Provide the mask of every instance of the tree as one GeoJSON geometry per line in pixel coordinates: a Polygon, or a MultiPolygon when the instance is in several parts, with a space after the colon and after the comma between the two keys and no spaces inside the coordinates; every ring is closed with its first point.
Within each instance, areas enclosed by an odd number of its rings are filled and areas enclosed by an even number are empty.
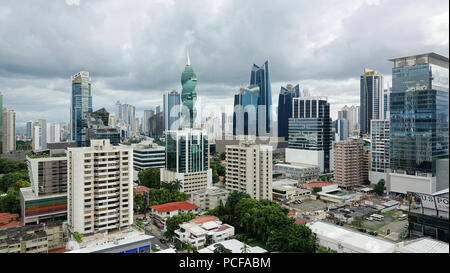
{"type": "Polygon", "coordinates": [[[378,183],[375,185],[374,189],[374,193],[375,193],[380,196],[384,194],[385,186],[385,181],[384,179],[380,179],[378,183]]]}
{"type": "Polygon", "coordinates": [[[222,160],[225,160],[226,158],[226,153],[224,152],[222,152],[219,157],[221,161],[222,160]]]}
{"type": "Polygon", "coordinates": [[[233,252],[229,249],[225,248],[222,244],[219,243],[214,246],[215,250],[214,248],[214,253],[231,253],[233,252]]]}
{"type": "Polygon", "coordinates": [[[159,189],[161,185],[160,176],[160,170],[157,168],[149,168],[144,170],[143,170],[138,173],[139,184],[147,187],[155,189],[159,189]]]}
{"type": "Polygon", "coordinates": [[[20,204],[20,199],[19,192],[16,188],[12,187],[7,191],[7,192],[6,196],[0,197],[0,212],[19,213],[20,213],[21,209],[20,204]]]}
{"type": "Polygon", "coordinates": [[[29,175],[27,169],[22,169],[24,170],[15,171],[11,173],[6,174],[0,178],[0,190],[4,192],[8,192],[8,188],[13,187],[16,182],[20,180],[29,181],[29,175]]]}
{"type": "Polygon", "coordinates": [[[292,223],[281,228],[276,230],[272,230],[270,235],[267,241],[267,246],[270,251],[278,251],[283,252],[290,251],[306,253],[310,253],[314,252],[314,242],[311,230],[307,226],[303,225],[299,225],[292,223]]]}
{"type": "Polygon", "coordinates": [[[187,222],[195,218],[195,215],[192,213],[183,213],[170,217],[166,220],[166,224],[167,234],[168,236],[166,237],[172,236],[176,233],[173,232],[178,229],[180,224],[187,222]]]}
{"type": "Polygon", "coordinates": [[[313,193],[317,193],[322,191],[322,187],[313,187],[313,193]]]}
{"type": "Polygon", "coordinates": [[[18,189],[25,187],[29,187],[31,186],[30,182],[29,182],[25,180],[19,179],[21,180],[16,181],[16,184],[15,182],[14,187],[16,187],[18,189]]]}
{"type": "Polygon", "coordinates": [[[143,195],[141,194],[135,194],[134,197],[133,202],[134,200],[134,204],[133,208],[135,212],[139,212],[144,213],[146,212],[146,208],[143,195]]]}
{"type": "Polygon", "coordinates": [[[352,225],[356,227],[362,227],[364,222],[364,217],[355,217],[353,221],[352,220],[352,225]]]}
{"type": "Polygon", "coordinates": [[[243,247],[241,249],[241,253],[248,253],[249,252],[249,248],[247,244],[244,243],[243,247]]]}

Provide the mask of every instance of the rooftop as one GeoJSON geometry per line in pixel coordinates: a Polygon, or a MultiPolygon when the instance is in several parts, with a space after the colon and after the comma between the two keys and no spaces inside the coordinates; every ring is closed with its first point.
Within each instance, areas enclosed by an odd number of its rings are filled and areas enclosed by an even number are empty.
{"type": "Polygon", "coordinates": [[[449,253],[449,244],[442,241],[438,241],[427,237],[423,237],[418,239],[406,242],[399,243],[398,246],[397,252],[406,253],[449,253]]]}
{"type": "Polygon", "coordinates": [[[219,219],[217,217],[213,216],[202,216],[198,217],[190,221],[190,222],[195,224],[200,225],[207,222],[214,221],[218,221],[219,219]]]}
{"type": "Polygon", "coordinates": [[[316,187],[323,187],[337,184],[335,183],[326,182],[318,181],[313,181],[311,182],[310,182],[306,184],[301,185],[301,187],[311,188],[316,187]]]}
{"type": "MultiPolygon", "coordinates": [[[[231,240],[222,241],[211,245],[198,251],[200,253],[214,253],[215,246],[218,244],[222,244],[225,248],[229,249],[234,253],[242,253],[242,249],[244,245],[241,241],[234,239],[229,239],[231,240]]],[[[258,246],[254,247],[247,245],[248,246],[247,251],[249,253],[265,253],[268,252],[264,249],[258,246]]]]}
{"type": "Polygon", "coordinates": [[[151,206],[148,208],[156,210],[159,212],[166,212],[180,210],[189,210],[199,208],[199,207],[195,205],[185,201],[181,201],[179,202],[175,202],[158,205],[151,206]]]}

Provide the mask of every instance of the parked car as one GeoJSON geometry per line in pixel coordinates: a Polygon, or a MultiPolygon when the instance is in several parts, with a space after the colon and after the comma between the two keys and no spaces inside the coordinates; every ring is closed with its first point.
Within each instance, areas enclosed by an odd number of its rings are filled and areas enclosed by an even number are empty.
{"type": "Polygon", "coordinates": [[[362,228],[357,229],[361,232],[362,232],[366,233],[366,229],[362,228]]]}
{"type": "Polygon", "coordinates": [[[160,242],[164,244],[166,243],[166,240],[163,238],[162,239],[161,237],[160,242]]]}

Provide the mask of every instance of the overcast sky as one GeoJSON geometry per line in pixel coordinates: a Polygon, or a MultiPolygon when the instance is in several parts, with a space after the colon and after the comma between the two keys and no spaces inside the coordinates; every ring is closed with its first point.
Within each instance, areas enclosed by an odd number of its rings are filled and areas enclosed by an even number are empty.
{"type": "Polygon", "coordinates": [[[290,83],[310,90],[311,95],[327,96],[331,104],[332,117],[336,118],[337,112],[343,105],[359,105],[359,77],[365,67],[380,70],[390,83],[392,63],[387,59],[430,52],[434,52],[449,57],[449,1],[374,0],[358,1],[333,0],[320,1],[192,0],[23,0],[2,0],[0,7],[0,91],[3,95],[4,107],[15,110],[18,128],[29,120],[46,119],[50,122],[68,122],[69,116],[71,87],[70,76],[81,70],[90,71],[94,110],[104,107],[113,114],[115,101],[119,100],[136,106],[138,116],[142,116],[142,111],[162,104],[162,93],[166,90],[181,90],[180,78],[186,62],[186,50],[190,52],[191,63],[198,78],[197,93],[202,102],[227,107],[232,105],[233,96],[241,85],[249,83],[252,64],[262,65],[268,59],[272,86],[273,104],[277,106],[280,87],[290,83]]]}

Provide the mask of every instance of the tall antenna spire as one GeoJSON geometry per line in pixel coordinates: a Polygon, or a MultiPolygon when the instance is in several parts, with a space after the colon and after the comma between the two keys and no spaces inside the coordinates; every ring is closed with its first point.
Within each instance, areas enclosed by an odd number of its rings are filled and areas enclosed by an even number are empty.
{"type": "Polygon", "coordinates": [[[187,61],[186,65],[190,65],[188,66],[192,65],[190,63],[189,50],[187,50],[187,61]]]}

